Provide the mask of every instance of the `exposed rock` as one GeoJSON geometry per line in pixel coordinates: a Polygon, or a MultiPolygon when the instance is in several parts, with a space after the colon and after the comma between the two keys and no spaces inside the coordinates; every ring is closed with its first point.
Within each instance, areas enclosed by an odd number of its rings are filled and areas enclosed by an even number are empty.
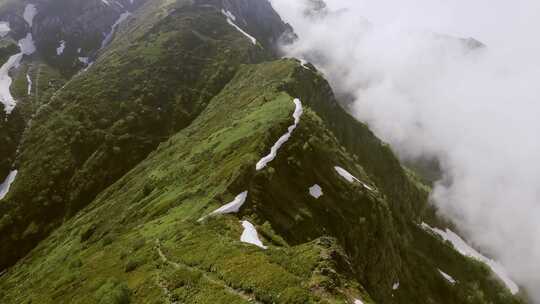
{"type": "Polygon", "coordinates": [[[223,9],[230,12],[235,16],[237,25],[254,37],[261,43],[263,47],[271,49],[277,52],[277,45],[284,40],[288,42],[291,38],[295,36],[292,27],[283,21],[279,15],[275,12],[270,3],[266,0],[261,1],[243,0],[197,0],[196,5],[210,5],[219,9],[223,9]]]}

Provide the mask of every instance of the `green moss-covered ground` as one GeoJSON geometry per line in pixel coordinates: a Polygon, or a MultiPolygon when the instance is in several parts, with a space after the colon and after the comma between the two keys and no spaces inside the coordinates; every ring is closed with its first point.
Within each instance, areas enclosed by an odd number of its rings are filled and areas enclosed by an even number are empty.
{"type": "MultiPolygon", "coordinates": [[[[284,89],[297,80],[298,64],[290,59],[270,63],[243,66],[229,84],[218,94],[189,126],[163,143],[143,161],[102,193],[87,207],[53,233],[22,261],[0,278],[4,302],[15,303],[29,299],[40,299],[41,303],[243,303],[250,301],[262,303],[351,303],[355,297],[368,303],[518,303],[491,275],[485,267],[462,256],[430,234],[416,227],[412,219],[393,213],[389,198],[376,178],[330,129],[307,99],[303,99],[304,111],[299,126],[268,168],[257,172],[254,165],[292,122],[293,98],[284,89]],[[246,203],[239,214],[198,219],[231,200],[243,190],[249,191],[246,203]],[[255,224],[267,250],[239,242],[242,218],[255,224]],[[335,164],[343,167],[374,188],[371,192],[358,183],[350,184],[333,171],[335,164]],[[324,195],[316,200],[308,194],[308,188],[316,183],[322,187],[324,195]],[[439,268],[453,275],[459,283],[451,286],[437,273],[439,268]],[[409,223],[405,231],[400,231],[395,216],[409,223]],[[398,280],[401,287],[394,292],[391,287],[398,280]]],[[[411,186],[423,192],[427,189],[402,171],[411,186]]]]}
{"type": "Polygon", "coordinates": [[[27,104],[20,113],[36,113],[29,128],[22,135],[21,153],[14,162],[20,172],[9,194],[0,206],[0,266],[7,271],[0,276],[0,303],[352,303],[356,298],[368,303],[512,304],[525,302],[511,295],[483,264],[460,255],[452,247],[417,226],[422,220],[439,223],[427,201],[430,189],[416,175],[402,166],[389,147],[339,106],[327,81],[313,68],[306,69],[293,59],[277,59],[271,51],[251,43],[228,24],[218,9],[185,1],[154,0],[141,7],[108,48],[104,49],[93,66],[68,80],[64,74],[38,58],[20,68],[12,90],[27,104]],[[299,125],[266,169],[257,172],[254,166],[293,122],[294,98],[301,98],[304,109],[299,125]],[[248,191],[247,200],[238,214],[204,217],[242,192],[248,191]],[[254,224],[267,250],[240,241],[242,219],[254,224]],[[370,187],[344,180],[333,168],[340,165],[370,187]],[[27,96],[26,72],[35,77],[40,89],[27,96]],[[307,190],[316,183],[321,186],[324,195],[316,200],[307,190]],[[451,285],[440,275],[438,268],[452,275],[459,283],[451,285]]]}

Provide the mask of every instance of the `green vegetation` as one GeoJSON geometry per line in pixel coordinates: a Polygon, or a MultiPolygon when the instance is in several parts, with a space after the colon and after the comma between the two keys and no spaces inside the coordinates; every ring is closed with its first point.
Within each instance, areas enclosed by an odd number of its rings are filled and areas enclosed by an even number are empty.
{"type": "MultiPolygon", "coordinates": [[[[27,299],[41,296],[42,303],[55,303],[60,295],[74,303],[86,303],[84,299],[100,299],[105,294],[114,299],[144,303],[171,301],[209,303],[225,299],[231,303],[246,303],[250,298],[265,303],[350,303],[354,297],[386,303],[419,301],[427,303],[484,303],[473,299],[482,298],[491,303],[511,303],[515,301],[491,276],[485,268],[461,256],[429,234],[417,229],[410,217],[406,232],[398,233],[388,198],[381,193],[381,187],[359,159],[349,152],[305,98],[303,115],[299,127],[268,168],[259,172],[255,171],[255,163],[291,123],[294,98],[282,90],[295,81],[299,65],[291,59],[262,64],[242,66],[236,75],[189,126],[163,143],[142,162],[98,196],[94,202],[58,229],[0,281],[9,291],[2,298],[10,304],[25,290],[27,299]],[[249,191],[248,200],[239,215],[212,217],[200,223],[196,220],[230,200],[244,189],[249,191]],[[239,217],[255,223],[267,250],[241,243],[239,217]],[[375,187],[376,191],[368,191],[359,184],[351,184],[340,177],[332,168],[340,165],[365,182],[375,187]],[[461,283],[450,287],[438,273],[437,268],[444,268],[461,283]],[[315,183],[321,185],[324,195],[316,201],[306,190],[315,183]],[[68,271],[59,265],[67,260],[73,267],[68,271]],[[400,290],[392,292],[391,285],[400,280],[400,290]],[[22,281],[24,273],[33,273],[33,279],[22,281]],[[46,275],[49,281],[39,280],[46,275]]],[[[427,189],[402,171],[411,185],[423,192],[427,189]]],[[[380,143],[378,149],[387,149],[380,143]]]]}
{"type": "MultiPolygon", "coordinates": [[[[430,189],[412,172],[403,168],[389,147],[339,106],[327,82],[317,71],[305,69],[295,60],[275,58],[271,51],[253,45],[229,25],[218,10],[184,1],[152,1],[141,7],[132,21],[101,55],[93,67],[67,81],[58,70],[39,60],[22,69],[50,85],[40,94],[27,96],[32,109],[25,113],[37,112],[23,138],[21,153],[16,162],[20,173],[7,199],[0,204],[0,267],[15,264],[0,277],[0,303],[268,303],[352,303],[356,297],[367,303],[470,303],[517,304],[525,302],[511,295],[482,264],[459,255],[454,249],[416,225],[423,220],[438,221],[427,201],[430,189]],[[257,172],[254,166],[291,124],[295,98],[300,98],[305,109],[297,128],[266,169],[257,172]],[[202,218],[244,191],[249,193],[239,213],[202,218]],[[266,250],[239,241],[243,230],[239,220],[248,220],[255,225],[266,250]],[[339,165],[371,187],[346,181],[333,168],[339,165]],[[315,200],[307,190],[315,183],[321,187],[324,195],[315,200]],[[438,273],[439,268],[452,275],[458,283],[452,286],[438,273]],[[396,291],[391,288],[396,281],[401,285],[396,291]]],[[[26,84],[17,74],[13,91],[23,96],[26,84]]]]}
{"type": "Polygon", "coordinates": [[[240,64],[261,60],[269,56],[264,50],[253,46],[231,27],[227,25],[221,13],[212,8],[191,6],[176,11],[174,5],[167,8],[165,16],[157,3],[150,3],[141,14],[159,14],[160,18],[149,17],[132,26],[137,30],[125,34],[124,38],[115,42],[89,71],[76,76],[62,89],[53,94],[40,108],[24,136],[16,165],[19,169],[19,174],[8,198],[0,206],[0,214],[11,219],[12,224],[0,227],[1,234],[0,253],[6,258],[0,261],[0,266],[4,267],[12,263],[35,246],[36,242],[46,236],[66,218],[70,217],[90,202],[100,192],[140,162],[160,143],[178,131],[188,126],[232,77],[240,64]],[[36,222],[39,228],[31,237],[22,234],[31,222],[36,222]]]}

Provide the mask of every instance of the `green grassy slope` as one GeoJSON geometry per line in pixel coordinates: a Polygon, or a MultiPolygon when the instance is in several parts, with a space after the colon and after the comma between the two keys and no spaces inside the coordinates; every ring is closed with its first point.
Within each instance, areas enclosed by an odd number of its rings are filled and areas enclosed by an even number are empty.
{"type": "Polygon", "coordinates": [[[21,153],[14,165],[20,170],[10,194],[0,206],[0,239],[0,266],[4,267],[13,263],[62,222],[87,204],[102,190],[120,177],[140,161],[161,142],[189,124],[234,75],[239,64],[260,61],[270,57],[270,53],[257,45],[253,45],[227,23],[217,8],[191,5],[188,1],[171,2],[150,1],[129,22],[128,30],[114,42],[91,68],[75,77],[62,89],[55,93],[37,114],[22,140],[21,153]]]}
{"type": "Polygon", "coordinates": [[[262,64],[242,66],[228,85],[217,95],[191,124],[163,143],[143,161],[100,194],[91,204],[65,223],[26,257],[0,278],[0,302],[19,303],[32,299],[45,303],[234,303],[351,303],[355,297],[370,303],[520,303],[511,297],[482,265],[465,258],[415,224],[422,212],[405,213],[392,204],[412,205],[414,198],[426,190],[397,165],[387,165],[393,158],[391,151],[379,141],[360,123],[345,125],[347,114],[335,106],[328,112],[321,104],[324,95],[332,106],[331,94],[319,74],[303,69],[295,60],[281,60],[262,64]],[[255,164],[291,123],[295,96],[303,99],[304,113],[290,140],[279,150],[278,157],[263,170],[255,171],[255,164]],[[247,200],[239,214],[198,219],[231,200],[242,191],[249,191],[247,200]],[[241,218],[255,224],[267,250],[240,242],[241,218]],[[332,170],[338,164],[375,189],[371,192],[359,183],[349,183],[332,170]],[[358,134],[364,145],[353,147],[348,145],[342,134],[358,134]],[[317,200],[309,195],[308,188],[317,182],[325,194],[317,200]],[[450,273],[459,283],[452,286],[439,275],[438,268],[450,273]],[[341,116],[342,120],[331,126],[327,115],[341,116]],[[393,185],[402,197],[393,196],[386,189],[393,185]],[[391,290],[397,280],[401,283],[399,290],[391,290]]]}
{"type": "MultiPolygon", "coordinates": [[[[5,275],[4,301],[9,302],[38,297],[45,303],[62,301],[80,303],[101,301],[104,286],[128,286],[133,301],[143,303],[153,298],[158,304],[163,302],[162,284],[175,296],[187,302],[197,299],[203,303],[230,298],[230,302],[245,303],[242,293],[265,302],[282,301],[310,299],[316,297],[309,291],[312,283],[319,289],[317,297],[342,298],[346,296],[326,295],[321,282],[329,280],[320,268],[335,262],[324,253],[337,245],[329,239],[289,248],[267,225],[263,229],[270,239],[274,235],[275,249],[262,252],[256,248],[239,243],[240,225],[234,217],[212,218],[202,224],[195,222],[198,218],[235,195],[236,188],[254,171],[254,164],[265,149],[264,135],[279,129],[289,123],[293,105],[290,96],[276,90],[277,79],[286,72],[290,65],[272,66],[276,74],[254,69],[248,73],[241,73],[204,111],[190,126],[162,145],[142,163],[99,196],[96,201],[57,231],[20,264],[5,275]],[[160,259],[155,242],[159,239],[165,255],[171,260],[184,266],[177,269],[160,259]],[[58,264],[73,259],[73,268],[60,270],[58,264]],[[20,281],[21,274],[33,272],[34,279],[24,282],[20,281]],[[36,279],[47,275],[48,281],[36,279]],[[251,260],[252,266],[244,264],[251,260]]],[[[344,291],[358,293],[357,289],[344,287],[344,291]]],[[[122,287],[110,287],[112,293],[122,287]]]]}

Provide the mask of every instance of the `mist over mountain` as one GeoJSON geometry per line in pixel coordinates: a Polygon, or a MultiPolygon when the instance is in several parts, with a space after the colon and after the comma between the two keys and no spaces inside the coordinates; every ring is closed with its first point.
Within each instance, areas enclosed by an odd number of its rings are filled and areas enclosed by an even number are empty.
{"type": "Polygon", "coordinates": [[[0,0],[0,303],[71,303],[326,304],[519,304],[534,303],[538,285],[535,210],[538,196],[535,86],[536,66],[532,45],[520,44],[519,29],[526,29],[534,7],[523,3],[520,23],[511,5],[496,3],[495,14],[480,14],[476,3],[461,17],[463,3],[450,4],[420,0],[397,4],[390,1],[174,0],[0,0]],[[514,22],[499,35],[508,34],[507,45],[492,32],[503,8],[514,22]]]}
{"type": "Polygon", "coordinates": [[[296,29],[300,38],[294,45],[284,47],[288,55],[305,58],[322,70],[336,89],[354,97],[350,110],[397,150],[402,159],[413,162],[436,158],[442,169],[443,177],[435,183],[431,200],[439,209],[440,213],[455,222],[474,244],[502,262],[516,279],[539,301],[540,276],[535,269],[540,260],[538,209],[540,198],[540,142],[536,133],[540,128],[537,117],[540,112],[540,89],[534,82],[540,75],[540,63],[537,58],[538,41],[530,38],[537,32],[538,3],[534,1],[519,1],[515,3],[500,1],[455,1],[451,3],[435,1],[328,1],[326,13],[315,18],[304,13],[311,1],[299,2],[294,10],[286,1],[273,0],[274,5],[296,29]],[[477,38],[486,46],[480,47],[471,45],[470,41],[451,37],[477,38]]]}

